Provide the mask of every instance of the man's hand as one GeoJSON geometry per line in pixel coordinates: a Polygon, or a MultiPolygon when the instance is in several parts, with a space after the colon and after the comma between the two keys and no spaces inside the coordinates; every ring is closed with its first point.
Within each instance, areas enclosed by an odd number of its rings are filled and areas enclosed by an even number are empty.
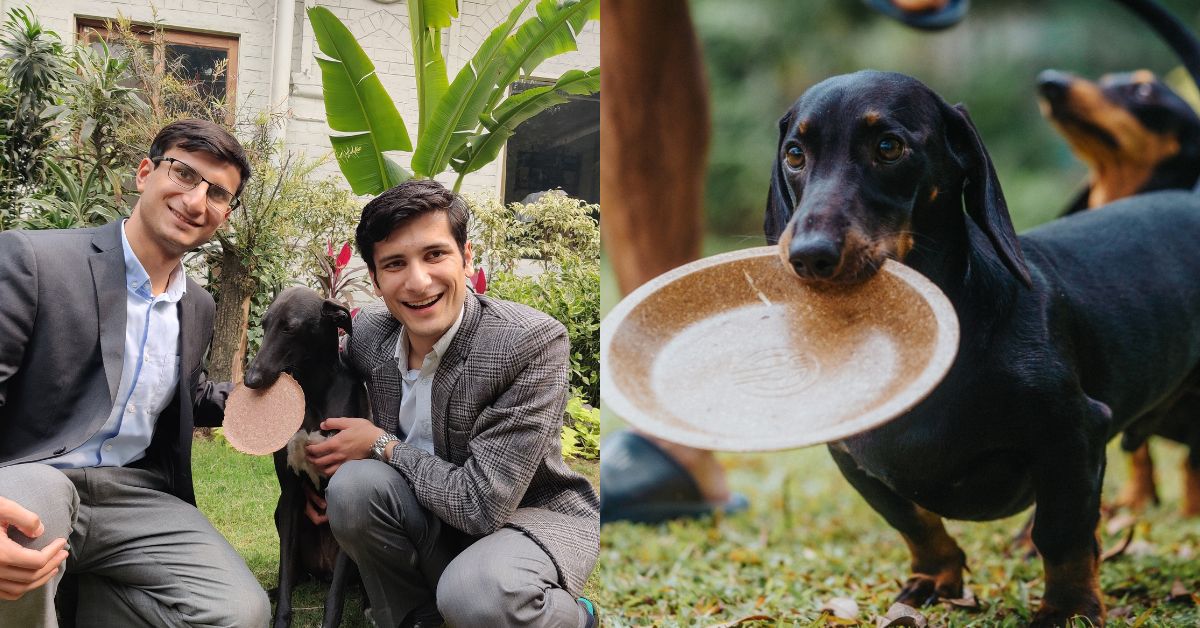
{"type": "Polygon", "coordinates": [[[367,419],[357,418],[340,417],[327,419],[321,423],[321,430],[340,430],[335,435],[320,443],[305,446],[308,460],[325,476],[332,477],[338,468],[347,461],[369,458],[372,453],[372,444],[384,431],[367,419]]]}
{"type": "Polygon", "coordinates": [[[304,512],[310,521],[314,524],[318,526],[328,522],[328,518],[326,513],[327,503],[325,499],[307,482],[303,482],[303,486],[306,497],[305,508],[304,512]]]}
{"type": "Polygon", "coordinates": [[[0,599],[16,601],[26,593],[44,585],[57,574],[60,566],[68,557],[65,538],[56,539],[41,550],[28,549],[19,545],[8,536],[8,530],[11,525],[29,538],[38,538],[45,532],[44,527],[37,515],[9,499],[0,497],[0,599]]]}

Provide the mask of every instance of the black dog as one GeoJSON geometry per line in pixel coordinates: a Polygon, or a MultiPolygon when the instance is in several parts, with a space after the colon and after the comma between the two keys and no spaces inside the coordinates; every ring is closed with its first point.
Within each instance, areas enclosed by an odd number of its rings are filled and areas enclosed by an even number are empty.
{"type": "MultiPolygon", "coordinates": [[[[1088,184],[1068,209],[1068,213],[1096,207],[1117,198],[1164,189],[1192,189],[1200,178],[1200,119],[1190,105],[1148,70],[1102,76],[1098,84],[1067,73],[1048,69],[1037,78],[1042,112],[1067,139],[1074,153],[1089,167],[1088,184]]],[[[1190,447],[1184,466],[1185,488],[1181,511],[1186,516],[1200,516],[1200,423],[1190,411],[1200,409],[1200,399],[1187,399],[1156,423],[1155,430],[1190,447]]],[[[1116,505],[1137,508],[1159,501],[1153,473],[1153,462],[1146,439],[1152,430],[1151,425],[1139,422],[1124,433],[1121,446],[1131,453],[1131,479],[1124,487],[1116,505]]]]}
{"type": "Polygon", "coordinates": [[[829,79],[808,90],[780,122],[780,139],[765,222],[768,241],[778,241],[781,255],[806,282],[835,284],[860,282],[872,276],[886,258],[900,259],[935,282],[953,303],[960,321],[961,340],[956,360],[940,385],[911,411],[876,429],[830,445],[831,454],[846,478],[910,545],[913,572],[899,598],[912,606],[961,594],[965,555],[943,527],[942,517],[984,521],[1012,515],[1037,502],[1033,539],[1045,562],[1045,595],[1032,623],[1037,626],[1062,625],[1075,614],[1102,623],[1105,611],[1098,580],[1099,550],[1096,535],[1106,442],[1134,420],[1177,398],[1200,363],[1200,204],[1200,195],[1163,191],[1122,200],[1098,211],[1075,214],[1016,237],[991,160],[964,109],[951,106],[916,79],[894,73],[864,72],[829,79]]]}
{"type": "Polygon", "coordinates": [[[291,622],[291,592],[303,571],[331,583],[326,600],[323,626],[328,628],[340,625],[346,585],[358,572],[346,554],[339,550],[327,523],[315,526],[304,513],[306,502],[305,484],[320,492],[326,482],[306,462],[303,448],[312,434],[319,434],[320,423],[327,417],[365,417],[367,405],[363,383],[342,366],[339,357],[338,328],[351,332],[351,313],[337,301],[323,299],[309,288],[293,287],[285,290],[272,302],[263,320],[264,335],[261,347],[245,374],[244,383],[254,389],[270,387],[282,372],[289,372],[304,390],[306,408],[302,428],[287,446],[274,454],[275,468],[281,491],[275,514],[275,520],[280,539],[279,585],[274,623],[275,628],[286,628],[291,622]]]}
{"type": "Polygon", "coordinates": [[[1089,167],[1088,184],[1069,209],[1068,213],[1096,207],[1134,194],[1169,189],[1191,189],[1200,177],[1200,118],[1184,100],[1147,70],[1102,76],[1098,84],[1064,72],[1047,70],[1038,77],[1038,89],[1043,112],[1068,141],[1074,153],[1089,167]]]}

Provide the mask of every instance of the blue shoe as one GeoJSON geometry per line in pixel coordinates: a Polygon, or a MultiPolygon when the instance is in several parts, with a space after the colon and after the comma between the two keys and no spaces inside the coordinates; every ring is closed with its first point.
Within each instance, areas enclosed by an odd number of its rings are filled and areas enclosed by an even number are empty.
{"type": "Polygon", "coordinates": [[[703,500],[698,485],[686,470],[649,439],[631,431],[620,431],[607,438],[601,446],[600,482],[601,522],[626,521],[641,523],[654,523],[681,518],[697,518],[714,514],[719,511],[729,514],[740,512],[748,508],[748,499],[743,495],[736,493],[724,504],[715,504],[703,500]]]}
{"type": "Polygon", "coordinates": [[[891,0],[865,0],[868,5],[883,14],[899,21],[911,27],[926,30],[942,30],[954,25],[964,18],[969,7],[969,0],[950,0],[944,9],[932,11],[906,12],[897,7],[891,0]]]}
{"type": "Polygon", "coordinates": [[[587,621],[583,628],[597,628],[598,622],[597,612],[593,603],[585,597],[578,597],[577,602],[587,614],[587,621]]]}

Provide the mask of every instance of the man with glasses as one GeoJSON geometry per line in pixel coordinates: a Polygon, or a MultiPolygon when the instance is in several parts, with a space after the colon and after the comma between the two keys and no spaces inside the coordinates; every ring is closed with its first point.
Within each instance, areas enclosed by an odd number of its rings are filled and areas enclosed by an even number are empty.
{"type": "Polygon", "coordinates": [[[0,525],[7,534],[0,534],[0,626],[56,626],[55,596],[72,597],[80,624],[104,626],[264,626],[271,610],[266,595],[239,555],[195,507],[190,465],[192,426],[220,424],[229,385],[207,382],[201,362],[213,334],[214,301],[184,273],[182,256],[209,240],[230,215],[251,169],[238,140],[214,123],[185,119],[162,129],[135,173],[140,196],[129,218],[99,228],[0,233],[0,525]],[[78,585],[57,591],[64,572],[78,585]]]}

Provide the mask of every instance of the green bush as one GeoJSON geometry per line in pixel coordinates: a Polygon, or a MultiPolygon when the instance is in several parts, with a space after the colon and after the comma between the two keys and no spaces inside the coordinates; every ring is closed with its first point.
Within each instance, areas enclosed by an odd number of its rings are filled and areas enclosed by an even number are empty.
{"type": "Polygon", "coordinates": [[[476,264],[484,269],[488,279],[487,295],[529,305],[555,318],[567,328],[571,348],[570,381],[572,400],[568,408],[563,437],[563,451],[565,456],[598,457],[598,410],[589,409],[588,403],[599,404],[599,362],[600,292],[598,207],[557,193],[548,193],[532,204],[513,203],[507,206],[492,198],[469,198],[474,222],[472,235],[476,264]]]}

